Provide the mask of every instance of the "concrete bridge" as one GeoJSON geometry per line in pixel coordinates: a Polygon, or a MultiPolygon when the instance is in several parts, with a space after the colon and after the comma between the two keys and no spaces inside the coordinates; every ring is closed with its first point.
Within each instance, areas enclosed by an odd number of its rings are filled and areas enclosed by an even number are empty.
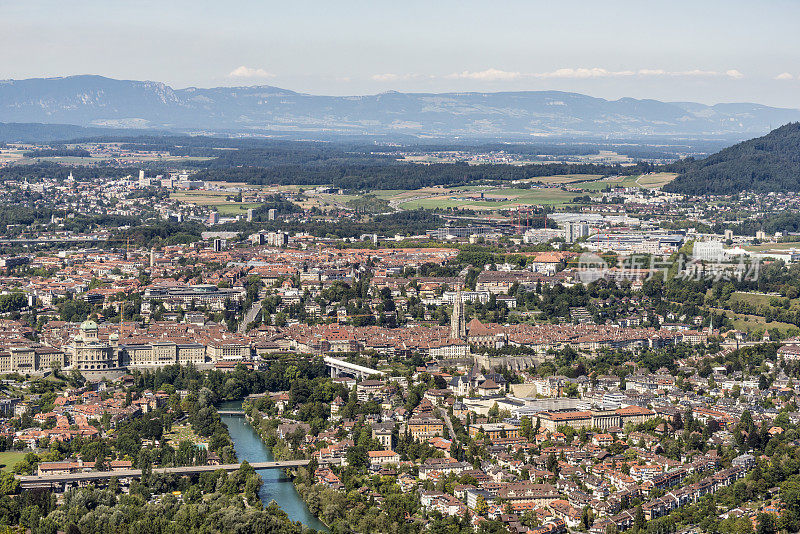
{"type": "MultiPolygon", "coordinates": [[[[82,485],[99,480],[138,478],[142,477],[142,469],[120,469],[112,471],[94,471],[45,475],[15,475],[19,480],[22,489],[46,488],[59,488],[69,484],[82,485]]],[[[186,475],[192,475],[216,471],[222,469],[229,472],[236,471],[241,467],[242,463],[211,465],[157,468],[152,468],[152,473],[186,475]]],[[[250,464],[255,470],[294,468],[308,465],[311,460],[291,460],[289,461],[255,462],[250,464]]]]}
{"type": "Polygon", "coordinates": [[[340,359],[331,357],[324,357],[324,362],[330,369],[330,376],[336,378],[345,375],[361,379],[374,375],[385,376],[385,372],[373,369],[344,361],[340,359]]]}
{"type": "Polygon", "coordinates": [[[245,412],[242,410],[218,410],[218,414],[221,416],[244,416],[245,412]]]}

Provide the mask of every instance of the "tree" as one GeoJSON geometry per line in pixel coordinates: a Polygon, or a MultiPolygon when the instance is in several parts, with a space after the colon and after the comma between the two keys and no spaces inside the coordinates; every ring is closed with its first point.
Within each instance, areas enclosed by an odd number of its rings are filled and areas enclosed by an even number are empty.
{"type": "Polygon", "coordinates": [[[578,388],[577,384],[570,382],[565,385],[564,390],[564,395],[571,398],[575,398],[578,397],[578,388]]]}
{"type": "Polygon", "coordinates": [[[584,506],[582,514],[581,523],[584,530],[588,530],[592,524],[593,520],[591,512],[589,506],[584,506]]]}
{"type": "Polygon", "coordinates": [[[770,383],[768,378],[763,374],[762,373],[759,377],[759,389],[762,391],[766,391],[769,387],[770,383]]]}
{"type": "Polygon", "coordinates": [[[548,471],[555,472],[558,466],[558,462],[554,454],[550,453],[547,458],[546,465],[548,471]]]}
{"type": "Polygon", "coordinates": [[[478,496],[475,507],[475,513],[482,516],[485,515],[488,510],[488,504],[483,496],[478,496]]]}
{"type": "Polygon", "coordinates": [[[636,506],[635,515],[635,526],[640,530],[646,528],[646,521],[644,513],[641,504],[636,506]]]}
{"type": "Polygon", "coordinates": [[[771,514],[763,513],[759,513],[757,517],[756,534],[774,534],[776,531],[775,522],[773,517],[771,514]]]}
{"type": "Polygon", "coordinates": [[[106,464],[104,456],[98,455],[95,461],[94,468],[97,471],[105,471],[106,469],[106,464]]]}
{"type": "Polygon", "coordinates": [[[531,419],[528,417],[523,417],[520,422],[520,434],[527,439],[531,439],[532,427],[531,419]]]}
{"type": "Polygon", "coordinates": [[[781,485],[780,492],[781,497],[788,509],[800,512],[800,481],[791,480],[785,482],[781,485]]]}

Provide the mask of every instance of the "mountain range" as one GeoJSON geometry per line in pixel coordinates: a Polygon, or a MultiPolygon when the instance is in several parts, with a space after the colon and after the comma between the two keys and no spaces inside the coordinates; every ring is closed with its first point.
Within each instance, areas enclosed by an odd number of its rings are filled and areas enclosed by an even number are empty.
{"type": "Polygon", "coordinates": [[[543,91],[476,93],[407,93],[391,92],[362,96],[325,96],[306,94],[269,86],[198,88],[174,89],[161,82],[120,80],[90,75],[0,81],[0,122],[66,124],[88,127],[151,129],[198,133],[246,133],[303,139],[342,136],[371,136],[409,138],[534,140],[557,136],[578,137],[716,136],[739,139],[764,134],[774,126],[800,120],[800,110],[771,107],[749,103],[706,105],[688,102],[667,102],[627,98],[608,100],[570,92],[543,91]]]}

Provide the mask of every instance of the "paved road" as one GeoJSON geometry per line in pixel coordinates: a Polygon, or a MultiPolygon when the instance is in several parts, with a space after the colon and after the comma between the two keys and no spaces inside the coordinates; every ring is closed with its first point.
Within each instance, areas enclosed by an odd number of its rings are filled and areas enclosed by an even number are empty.
{"type": "Polygon", "coordinates": [[[446,425],[447,425],[450,436],[450,439],[455,443],[459,443],[451,421],[449,416],[446,410],[442,407],[438,407],[438,411],[440,415],[444,420],[446,425]]]}
{"type": "MultiPolygon", "coordinates": [[[[113,471],[97,471],[37,476],[39,475],[16,475],[23,488],[38,487],[69,482],[77,482],[117,478],[140,478],[143,472],[138,469],[122,469],[113,471]]],[[[189,475],[215,471],[221,469],[228,471],[236,471],[241,467],[241,463],[230,464],[176,467],[154,468],[153,473],[189,475]]],[[[250,464],[255,470],[291,468],[308,465],[311,460],[294,460],[290,461],[256,462],[250,464]]]]}
{"type": "Polygon", "coordinates": [[[264,298],[265,294],[263,287],[259,292],[258,296],[252,303],[250,308],[246,311],[243,319],[240,323],[238,327],[238,333],[245,333],[248,324],[253,321],[261,310],[261,303],[264,298]]]}

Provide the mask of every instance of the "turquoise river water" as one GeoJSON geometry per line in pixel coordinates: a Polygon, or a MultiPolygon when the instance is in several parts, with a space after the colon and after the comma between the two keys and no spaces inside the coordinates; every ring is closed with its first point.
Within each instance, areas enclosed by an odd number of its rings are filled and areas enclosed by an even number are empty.
{"type": "MultiPolygon", "coordinates": [[[[296,490],[290,478],[281,470],[257,470],[264,482],[259,492],[260,499],[266,506],[273,500],[286,512],[292,521],[299,521],[309,528],[326,531],[328,530],[324,524],[311,513],[296,490]]],[[[257,462],[274,461],[272,453],[252,426],[241,416],[222,416],[221,419],[228,429],[234,444],[239,461],[257,462]]],[[[241,401],[231,401],[223,403],[219,406],[219,410],[236,410],[241,409],[241,401]]]]}

